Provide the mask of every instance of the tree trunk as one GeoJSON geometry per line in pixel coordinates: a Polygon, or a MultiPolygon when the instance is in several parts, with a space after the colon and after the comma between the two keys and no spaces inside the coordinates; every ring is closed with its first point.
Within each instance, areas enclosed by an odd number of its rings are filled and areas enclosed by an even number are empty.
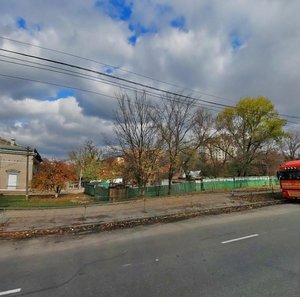
{"type": "Polygon", "coordinates": [[[143,186],[139,188],[140,196],[143,197],[144,197],[145,191],[145,186],[143,186]]]}
{"type": "Polygon", "coordinates": [[[171,173],[169,173],[168,178],[168,195],[172,194],[171,193],[171,189],[172,181],[173,174],[171,173]]]}
{"type": "Polygon", "coordinates": [[[82,177],[82,167],[80,170],[80,173],[78,185],[78,189],[81,189],[82,177]]]}

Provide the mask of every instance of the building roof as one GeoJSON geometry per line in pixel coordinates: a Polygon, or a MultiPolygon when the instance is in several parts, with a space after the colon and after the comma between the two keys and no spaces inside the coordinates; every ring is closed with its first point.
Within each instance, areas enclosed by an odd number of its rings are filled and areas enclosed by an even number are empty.
{"type": "Polygon", "coordinates": [[[37,161],[42,162],[42,159],[40,155],[35,148],[28,147],[24,147],[16,144],[14,139],[13,139],[10,141],[8,141],[0,137],[0,153],[12,154],[17,155],[25,155],[34,156],[37,161]]]}
{"type": "Polygon", "coordinates": [[[10,142],[0,137],[0,145],[5,145],[5,144],[9,145],[10,143],[10,142]]]}

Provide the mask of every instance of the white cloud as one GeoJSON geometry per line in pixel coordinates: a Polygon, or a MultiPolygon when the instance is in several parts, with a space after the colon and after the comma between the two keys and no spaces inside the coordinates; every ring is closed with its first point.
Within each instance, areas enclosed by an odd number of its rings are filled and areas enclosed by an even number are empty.
{"type": "MultiPolygon", "coordinates": [[[[219,1],[215,0],[187,1],[169,0],[133,1],[131,20],[124,21],[113,19],[100,10],[95,8],[95,0],[82,1],[78,0],[68,1],[0,0],[0,35],[9,38],[70,53],[119,67],[177,85],[209,92],[235,101],[223,100],[205,96],[201,98],[233,105],[240,97],[262,95],[270,98],[281,113],[297,115],[295,111],[300,105],[298,98],[300,90],[298,79],[299,65],[298,51],[300,39],[298,12],[300,8],[300,1],[292,0],[288,2],[281,0],[252,1],[238,0],[219,1]],[[128,38],[134,34],[129,28],[129,22],[153,29],[140,35],[135,46],[128,44],[128,38]],[[181,31],[171,26],[170,21],[184,16],[185,30],[181,31]],[[21,16],[26,22],[27,30],[17,28],[17,21],[21,16]]],[[[0,136],[10,138],[14,136],[23,143],[32,143],[47,154],[62,155],[74,146],[87,139],[91,139],[100,144],[105,144],[101,133],[112,132],[113,111],[116,107],[116,100],[98,94],[114,96],[120,89],[102,83],[34,68],[30,68],[0,61],[0,79],[1,97],[0,120],[0,136]],[[75,96],[47,102],[48,97],[56,97],[63,86],[89,90],[100,94],[75,91],[75,96]],[[53,83],[61,86],[49,85],[31,81],[3,77],[2,74],[53,83]]],[[[78,65],[105,72],[106,66],[51,51],[0,39],[0,47],[28,53],[78,65]]],[[[166,89],[173,89],[170,85],[155,82],[115,68],[112,73],[124,78],[166,89]]]]}
{"type": "Polygon", "coordinates": [[[18,143],[25,145],[31,145],[36,147],[46,155],[53,154],[63,155],[70,149],[78,146],[87,139],[91,139],[96,143],[100,145],[106,145],[102,138],[106,135],[111,134],[112,130],[112,124],[99,118],[91,116],[86,116],[82,113],[82,109],[74,97],[69,97],[52,101],[41,101],[29,98],[23,100],[17,101],[10,98],[1,98],[4,108],[0,114],[1,118],[6,114],[9,114],[9,120],[5,122],[1,122],[0,128],[2,131],[2,136],[8,138],[15,137],[18,143]]]}

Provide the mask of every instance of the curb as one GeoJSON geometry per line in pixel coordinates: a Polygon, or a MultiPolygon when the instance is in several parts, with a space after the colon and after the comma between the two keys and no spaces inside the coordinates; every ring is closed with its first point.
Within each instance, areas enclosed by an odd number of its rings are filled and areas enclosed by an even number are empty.
{"type": "Polygon", "coordinates": [[[201,216],[224,214],[248,210],[286,203],[285,201],[279,200],[273,201],[257,202],[244,205],[204,209],[193,211],[187,211],[185,210],[170,214],[143,218],[130,219],[105,223],[81,224],[77,225],[57,227],[58,228],[16,231],[10,231],[0,232],[0,239],[23,239],[41,236],[51,235],[76,234],[87,234],[99,232],[110,231],[118,229],[132,228],[137,226],[146,225],[150,225],[160,223],[169,223],[184,220],[201,216]]]}

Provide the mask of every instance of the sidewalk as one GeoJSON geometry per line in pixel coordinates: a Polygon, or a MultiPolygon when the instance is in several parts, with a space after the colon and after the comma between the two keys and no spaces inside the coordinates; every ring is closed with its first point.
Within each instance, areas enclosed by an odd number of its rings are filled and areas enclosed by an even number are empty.
{"type": "Polygon", "coordinates": [[[134,225],[149,224],[159,222],[173,221],[177,219],[183,219],[200,215],[236,211],[280,203],[280,202],[264,195],[257,195],[249,200],[247,197],[242,198],[236,196],[232,197],[230,193],[199,193],[201,194],[156,198],[149,198],[144,202],[143,200],[83,207],[85,206],[68,208],[54,209],[24,210],[6,210],[0,214],[0,238],[15,237],[30,237],[34,235],[51,234],[70,232],[81,232],[89,230],[105,230],[123,227],[131,227],[134,225]]]}

